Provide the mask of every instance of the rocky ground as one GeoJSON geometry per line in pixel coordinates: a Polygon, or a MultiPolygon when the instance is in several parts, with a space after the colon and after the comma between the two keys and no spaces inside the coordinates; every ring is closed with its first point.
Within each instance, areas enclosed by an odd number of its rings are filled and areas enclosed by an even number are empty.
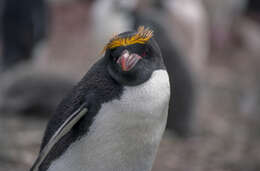
{"type": "MultiPolygon", "coordinates": [[[[160,147],[153,171],[243,171],[260,171],[260,128],[259,124],[260,120],[259,112],[260,96],[260,79],[258,78],[259,68],[259,56],[254,51],[257,47],[253,50],[244,45],[239,45],[229,49],[229,51],[212,55],[211,60],[203,70],[203,76],[198,82],[198,94],[194,108],[193,129],[192,137],[185,139],[179,139],[168,132],[166,132],[160,147]]],[[[31,115],[10,114],[0,113],[0,171],[24,171],[28,170],[34,161],[39,149],[40,142],[48,119],[45,117],[39,117],[31,115]]],[[[96,58],[84,59],[84,54],[88,49],[86,48],[88,44],[82,35],[87,36],[84,23],[88,22],[87,18],[83,17],[76,17],[74,15],[82,16],[88,7],[74,4],[73,8],[78,10],[73,10],[65,5],[52,5],[52,11],[56,13],[53,23],[63,23],[53,25],[49,43],[50,51],[49,56],[60,56],[67,58],[74,55],[74,58],[69,61],[76,61],[77,56],[84,61],[84,60],[91,64],[96,58]],[[80,22],[82,27],[72,27],[75,22],[80,22]],[[68,22],[61,21],[64,17],[69,19],[68,22]],[[77,20],[74,20],[73,15],[77,20]]],[[[89,68],[82,63],[73,64],[82,69],[78,72],[83,72],[89,68]]],[[[61,69],[59,72],[74,72],[74,70],[61,69]]]]}

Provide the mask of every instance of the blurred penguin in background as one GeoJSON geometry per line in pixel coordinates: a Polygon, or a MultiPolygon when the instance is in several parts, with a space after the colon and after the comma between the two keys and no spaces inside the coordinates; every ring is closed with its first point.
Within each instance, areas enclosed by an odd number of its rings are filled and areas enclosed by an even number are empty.
{"type": "Polygon", "coordinates": [[[47,12],[48,14],[47,2],[44,0],[3,0],[2,12],[1,20],[2,30],[2,55],[1,64],[2,62],[1,70],[6,70],[23,61],[29,60],[34,55],[34,51],[37,45],[46,37],[47,27],[47,12]]]}
{"type": "Polygon", "coordinates": [[[177,40],[178,47],[180,47],[181,51],[188,59],[187,61],[192,69],[196,77],[196,79],[200,79],[202,77],[202,73],[204,73],[204,68],[207,63],[207,60],[209,52],[209,26],[207,12],[204,4],[202,0],[165,0],[164,3],[164,8],[169,12],[170,16],[170,22],[172,26],[173,34],[177,40]]]}
{"type": "MultiPolygon", "coordinates": [[[[156,36],[155,37],[161,49],[170,79],[172,93],[170,102],[168,123],[167,124],[167,128],[174,131],[178,135],[185,137],[189,135],[191,131],[191,123],[193,110],[193,106],[195,90],[193,76],[193,72],[196,72],[195,67],[189,65],[188,59],[185,55],[191,54],[191,58],[194,58],[194,62],[201,59],[196,59],[195,52],[192,52],[193,46],[197,50],[195,47],[204,46],[199,44],[199,42],[194,40],[194,44],[198,43],[198,45],[194,45],[189,49],[191,52],[183,53],[185,48],[180,48],[181,44],[175,37],[179,34],[174,32],[176,26],[171,23],[171,14],[174,13],[173,8],[166,8],[171,1],[154,1],[150,0],[140,1],[136,0],[124,1],[112,0],[114,1],[98,0],[93,5],[92,11],[93,27],[93,36],[96,37],[97,47],[102,47],[107,37],[118,32],[130,30],[139,26],[141,24],[154,30],[156,36]]],[[[193,27],[188,26],[187,29],[191,29],[191,35],[197,31],[193,31],[193,27]]],[[[192,22],[191,25],[198,24],[192,22]]],[[[198,39],[195,35],[194,39],[198,39]]],[[[182,20],[181,16],[179,20],[182,20]]],[[[206,56],[205,52],[204,56],[206,56]]]]}
{"type": "Polygon", "coordinates": [[[1,33],[2,27],[2,20],[3,10],[4,4],[4,0],[1,0],[0,3],[0,42],[2,38],[2,33],[1,35],[2,31],[1,33]]]}
{"type": "Polygon", "coordinates": [[[246,45],[247,49],[249,49],[251,53],[255,54],[256,55],[258,59],[259,53],[259,45],[260,25],[260,1],[254,0],[247,0],[245,6],[245,8],[242,15],[245,16],[240,24],[239,29],[239,33],[242,38],[244,45],[246,45]]]}
{"type": "Polygon", "coordinates": [[[231,42],[233,30],[234,23],[236,23],[241,16],[245,8],[246,2],[246,0],[203,0],[207,9],[210,21],[210,29],[211,51],[215,54],[219,54],[218,57],[220,57],[224,55],[218,53],[222,52],[221,53],[225,52],[229,52],[230,47],[232,46],[231,42]]]}
{"type": "Polygon", "coordinates": [[[247,47],[251,52],[252,54],[253,52],[258,59],[259,55],[259,44],[260,26],[260,1],[254,0],[248,0],[243,14],[245,15],[246,19],[242,27],[240,26],[241,30],[240,33],[242,33],[243,40],[247,47]]]}
{"type": "Polygon", "coordinates": [[[0,10],[2,28],[2,55],[0,69],[6,71],[1,73],[0,82],[0,114],[22,114],[48,117],[55,109],[57,105],[70,88],[74,85],[75,80],[64,74],[62,75],[57,73],[49,69],[48,63],[41,64],[37,57],[47,57],[39,53],[43,52],[41,48],[47,38],[49,13],[47,1],[43,0],[5,0],[0,2],[3,3],[2,10],[0,10]]]}
{"type": "MultiPolygon", "coordinates": [[[[260,71],[259,67],[260,63],[259,57],[260,51],[260,1],[256,0],[246,0],[245,8],[242,15],[239,25],[236,27],[238,31],[237,31],[239,38],[241,44],[240,45],[239,50],[243,50],[250,54],[246,56],[245,60],[249,61],[250,66],[247,68],[250,68],[250,76],[246,78],[247,83],[244,89],[243,96],[240,102],[240,110],[245,113],[249,116],[255,121],[259,121],[259,115],[260,93],[259,95],[260,89],[260,82],[258,74],[260,71]]],[[[247,65],[245,64],[242,66],[244,67],[247,65]]]]}
{"type": "Polygon", "coordinates": [[[259,22],[260,22],[260,1],[256,0],[248,0],[246,7],[246,10],[245,11],[248,16],[253,18],[259,22]]]}

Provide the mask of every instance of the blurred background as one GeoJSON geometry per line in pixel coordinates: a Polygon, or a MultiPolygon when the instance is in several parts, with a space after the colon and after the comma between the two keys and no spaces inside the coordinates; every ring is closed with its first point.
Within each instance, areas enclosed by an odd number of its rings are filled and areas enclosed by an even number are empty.
{"type": "Polygon", "coordinates": [[[0,0],[0,171],[24,171],[29,170],[37,155],[46,124],[59,102],[66,94],[101,56],[101,50],[113,34],[135,29],[141,24],[152,28],[166,61],[175,86],[173,90],[174,100],[170,110],[167,128],[152,171],[260,171],[260,78],[258,74],[260,70],[260,2],[256,0],[0,0]]]}

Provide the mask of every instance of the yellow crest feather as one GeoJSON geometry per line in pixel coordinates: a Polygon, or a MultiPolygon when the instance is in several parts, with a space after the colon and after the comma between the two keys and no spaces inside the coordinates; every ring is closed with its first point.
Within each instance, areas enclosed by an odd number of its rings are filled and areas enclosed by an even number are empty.
{"type": "Polygon", "coordinates": [[[140,26],[137,31],[138,32],[133,35],[134,36],[122,38],[117,35],[116,35],[111,38],[109,42],[104,48],[102,52],[102,53],[106,51],[108,49],[112,49],[121,46],[126,46],[138,43],[141,44],[145,44],[153,35],[153,31],[148,28],[144,28],[144,26],[140,26]]]}

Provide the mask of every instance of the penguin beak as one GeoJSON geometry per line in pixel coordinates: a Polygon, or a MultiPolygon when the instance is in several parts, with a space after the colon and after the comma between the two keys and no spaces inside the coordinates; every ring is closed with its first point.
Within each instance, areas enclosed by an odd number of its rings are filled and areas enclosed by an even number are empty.
{"type": "Polygon", "coordinates": [[[124,50],[119,58],[118,57],[117,63],[121,68],[124,71],[130,71],[138,62],[141,58],[141,56],[138,56],[140,55],[134,53],[132,54],[129,53],[128,50],[124,50]]]}

